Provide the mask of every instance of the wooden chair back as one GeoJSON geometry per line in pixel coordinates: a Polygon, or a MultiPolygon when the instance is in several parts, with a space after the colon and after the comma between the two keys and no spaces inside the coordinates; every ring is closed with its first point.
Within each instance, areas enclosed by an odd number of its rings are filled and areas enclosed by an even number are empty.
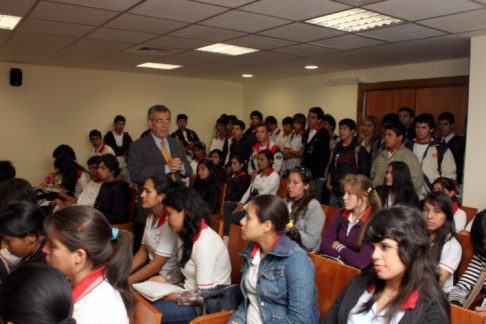
{"type": "Polygon", "coordinates": [[[134,291],[136,302],[134,317],[132,321],[131,320],[132,324],[160,324],[162,320],[162,314],[156,309],[144,298],[141,295],[134,291]]]}
{"type": "Polygon", "coordinates": [[[454,277],[458,280],[460,279],[466,270],[474,254],[474,249],[471,242],[470,237],[469,235],[459,234],[458,233],[459,240],[461,244],[462,248],[462,254],[461,261],[458,268],[457,269],[454,277]]]}
{"type": "Polygon", "coordinates": [[[456,305],[451,304],[451,324],[483,324],[484,322],[484,316],[472,311],[460,307],[456,305]]]}
{"type": "Polygon", "coordinates": [[[465,211],[466,215],[466,220],[467,218],[466,224],[470,224],[468,223],[472,221],[472,220],[477,214],[479,209],[471,207],[461,206],[461,210],[462,209],[465,211]]]}
{"type": "Polygon", "coordinates": [[[128,206],[128,222],[133,222],[136,204],[137,200],[137,196],[138,192],[136,189],[132,188],[130,188],[130,198],[128,206]]]}
{"type": "Polygon", "coordinates": [[[244,258],[239,254],[242,250],[246,248],[248,242],[242,238],[241,231],[241,226],[237,225],[231,224],[229,236],[228,249],[232,270],[231,271],[231,280],[232,284],[240,284],[241,278],[241,268],[243,264],[244,258]]]}
{"type": "Polygon", "coordinates": [[[288,180],[286,179],[280,179],[280,184],[278,189],[276,195],[283,199],[285,199],[287,198],[288,188],[288,180]]]}
{"type": "Polygon", "coordinates": [[[226,324],[229,319],[233,313],[233,311],[223,311],[218,313],[210,314],[198,317],[189,322],[189,324],[226,324]]]}
{"type": "Polygon", "coordinates": [[[340,209],[336,207],[325,205],[321,205],[321,209],[322,208],[324,212],[326,217],[323,229],[322,230],[321,237],[323,236],[332,219],[335,215],[340,209]]]}
{"type": "Polygon", "coordinates": [[[220,192],[220,204],[216,214],[223,214],[224,204],[226,193],[227,184],[222,182],[218,182],[218,184],[220,192]]]}
{"type": "Polygon", "coordinates": [[[320,313],[320,319],[323,318],[331,307],[341,291],[348,283],[353,278],[360,273],[359,269],[351,267],[312,253],[308,253],[309,257],[314,264],[315,270],[315,280],[317,289],[319,313],[320,313]]]}
{"type": "Polygon", "coordinates": [[[194,187],[195,182],[196,180],[196,176],[190,176],[189,179],[189,187],[194,187]]]}
{"type": "Polygon", "coordinates": [[[215,218],[213,218],[213,222],[212,229],[221,237],[223,237],[224,233],[224,220],[215,218]]]}
{"type": "Polygon", "coordinates": [[[134,229],[134,223],[132,222],[128,223],[118,224],[112,225],[113,228],[118,228],[120,230],[125,230],[130,232],[133,233],[134,229]]]}

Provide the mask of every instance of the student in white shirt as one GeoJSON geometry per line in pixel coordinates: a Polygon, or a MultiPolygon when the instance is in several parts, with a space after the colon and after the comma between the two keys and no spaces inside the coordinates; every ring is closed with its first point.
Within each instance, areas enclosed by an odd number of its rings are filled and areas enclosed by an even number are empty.
{"type": "Polygon", "coordinates": [[[47,263],[58,270],[69,279],[73,287],[74,312],[73,316],[77,324],[128,324],[134,312],[135,301],[133,293],[130,289],[127,280],[132,268],[132,236],[129,232],[112,228],[102,213],[94,208],[86,206],[70,206],[48,216],[44,223],[48,241],[43,250],[46,255],[47,263]]]}
{"type": "MultiPolygon", "coordinates": [[[[182,285],[185,291],[169,295],[153,303],[154,307],[163,313],[163,323],[186,323],[199,315],[197,306],[201,306],[201,293],[218,285],[229,285],[231,281],[231,266],[227,249],[221,237],[211,229],[212,216],[207,206],[194,189],[189,187],[181,187],[169,193],[164,201],[167,211],[167,221],[172,231],[178,234],[178,263],[185,279],[182,285]]],[[[153,277],[153,281],[166,282],[167,278],[163,276],[153,277]]]]}
{"type": "Polygon", "coordinates": [[[0,287],[0,322],[22,324],[26,323],[47,324],[57,323],[68,324],[75,324],[72,318],[73,306],[73,299],[70,284],[60,272],[44,264],[35,263],[26,265],[16,270],[3,281],[0,287]]]}
{"type": "Polygon", "coordinates": [[[167,212],[163,201],[168,192],[176,187],[176,183],[171,180],[167,175],[159,175],[146,180],[140,197],[142,200],[142,207],[151,211],[148,216],[140,248],[135,255],[133,259],[132,271],[138,270],[130,275],[128,280],[131,284],[143,281],[157,274],[167,275],[177,268],[176,252],[177,248],[177,234],[171,231],[166,220],[167,212]],[[141,269],[137,270],[140,266],[144,266],[141,269]]]}
{"type": "Polygon", "coordinates": [[[430,252],[432,257],[439,266],[440,277],[439,282],[445,293],[449,293],[453,285],[453,275],[460,263],[462,254],[462,247],[456,237],[455,227],[453,217],[453,212],[451,200],[445,193],[436,191],[427,195],[424,201],[423,212],[427,222],[427,227],[431,235],[431,247],[430,252]]]}
{"type": "Polygon", "coordinates": [[[456,186],[454,180],[447,178],[443,177],[439,177],[434,181],[433,186],[433,191],[441,191],[445,193],[450,197],[452,201],[453,211],[453,215],[455,226],[456,232],[460,232],[466,228],[467,218],[465,211],[461,209],[457,200],[456,195],[457,191],[456,186]]]}
{"type": "Polygon", "coordinates": [[[82,192],[89,182],[90,178],[88,172],[81,166],[76,162],[72,156],[66,154],[62,154],[55,159],[54,165],[57,172],[56,182],[56,186],[62,189],[59,195],[60,198],[63,198],[63,195],[67,195],[72,196],[78,198],[82,192]]]}
{"type": "Polygon", "coordinates": [[[89,134],[89,140],[90,142],[93,147],[93,149],[90,153],[90,157],[97,155],[98,156],[109,154],[116,156],[115,151],[109,146],[104,143],[101,132],[98,130],[92,130],[89,134]]]}
{"type": "Polygon", "coordinates": [[[302,158],[303,154],[303,150],[302,137],[305,132],[306,122],[307,118],[304,114],[298,113],[293,116],[293,133],[289,136],[287,141],[283,150],[283,155],[285,159],[285,165],[287,174],[293,168],[301,165],[302,158]]]}

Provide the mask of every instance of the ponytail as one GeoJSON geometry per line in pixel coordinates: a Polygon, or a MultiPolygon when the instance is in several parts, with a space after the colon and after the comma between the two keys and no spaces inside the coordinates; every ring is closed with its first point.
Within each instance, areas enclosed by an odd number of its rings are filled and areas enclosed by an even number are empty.
{"type": "Polygon", "coordinates": [[[286,233],[289,238],[297,243],[301,248],[306,249],[303,245],[302,242],[300,233],[296,227],[292,226],[291,228],[288,228],[287,233],[286,233]]]}

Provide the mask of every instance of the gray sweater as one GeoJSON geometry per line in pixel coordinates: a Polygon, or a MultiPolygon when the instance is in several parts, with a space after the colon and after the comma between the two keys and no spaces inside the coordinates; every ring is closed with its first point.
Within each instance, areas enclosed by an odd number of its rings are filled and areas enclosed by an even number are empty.
{"type": "MultiPolygon", "coordinates": [[[[303,246],[310,251],[317,251],[320,246],[322,228],[323,228],[326,216],[323,211],[319,203],[315,198],[309,202],[306,213],[302,216],[299,217],[297,223],[296,221],[295,227],[299,230],[301,237],[303,246]]],[[[290,208],[291,200],[289,200],[288,203],[290,208]]]]}

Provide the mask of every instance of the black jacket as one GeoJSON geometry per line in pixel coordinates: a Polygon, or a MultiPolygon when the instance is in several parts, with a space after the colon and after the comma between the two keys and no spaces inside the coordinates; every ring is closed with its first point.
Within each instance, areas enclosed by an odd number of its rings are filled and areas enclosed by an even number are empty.
{"type": "Polygon", "coordinates": [[[461,136],[456,135],[446,144],[453,154],[456,166],[457,181],[458,185],[463,183],[464,156],[465,154],[465,139],[461,136]]]}
{"type": "Polygon", "coordinates": [[[330,137],[328,131],[322,126],[317,132],[309,143],[307,143],[307,139],[309,138],[310,130],[307,130],[302,138],[302,143],[304,147],[304,151],[302,160],[301,165],[308,168],[312,173],[314,179],[323,178],[328,162],[330,154],[330,137]]]}
{"type": "Polygon", "coordinates": [[[219,184],[208,185],[207,181],[197,179],[194,185],[194,188],[206,203],[208,207],[211,212],[211,214],[215,214],[218,210],[220,206],[221,202],[221,197],[219,188],[219,184]]]}
{"type": "MultiPolygon", "coordinates": [[[[341,292],[331,308],[321,322],[321,324],[347,324],[349,313],[356,304],[363,293],[368,287],[375,274],[371,272],[364,272],[352,279],[352,280],[341,292]]],[[[433,301],[422,301],[420,304],[420,298],[415,308],[411,309],[409,308],[405,310],[405,314],[399,322],[399,324],[449,324],[451,319],[443,317],[437,304],[433,301]],[[414,319],[417,313],[421,314],[418,318],[414,319]]],[[[445,313],[450,314],[450,309],[447,309],[445,313]]]]}
{"type": "Polygon", "coordinates": [[[229,152],[230,154],[229,162],[225,165],[227,166],[231,166],[231,159],[235,156],[243,156],[247,164],[248,163],[250,158],[251,152],[252,147],[249,142],[246,138],[241,138],[237,143],[235,139],[234,138],[231,144],[229,152]]]}
{"type": "Polygon", "coordinates": [[[104,140],[105,144],[111,147],[115,152],[116,156],[123,156],[125,151],[128,151],[129,146],[133,140],[127,132],[124,132],[123,140],[122,142],[122,146],[117,146],[116,141],[115,139],[112,131],[110,131],[104,136],[104,140]]]}
{"type": "Polygon", "coordinates": [[[331,177],[332,193],[335,195],[342,195],[340,187],[340,181],[346,174],[361,174],[369,177],[370,173],[370,165],[371,157],[367,150],[360,145],[356,137],[355,137],[347,147],[344,147],[342,141],[338,142],[332,153],[329,171],[331,177]],[[358,161],[355,160],[357,156],[358,161]]]}
{"type": "MultiPolygon", "coordinates": [[[[171,137],[179,139],[183,144],[186,148],[188,144],[184,137],[183,132],[179,129],[178,129],[170,135],[171,137]]],[[[188,140],[189,141],[194,142],[198,142],[199,140],[198,136],[197,136],[196,132],[193,131],[189,129],[186,129],[186,133],[188,140]]]]}
{"type": "Polygon", "coordinates": [[[128,222],[128,207],[130,196],[129,187],[127,182],[117,179],[111,182],[106,182],[101,185],[100,190],[95,202],[94,207],[102,212],[108,220],[110,224],[120,224],[128,222]]]}

